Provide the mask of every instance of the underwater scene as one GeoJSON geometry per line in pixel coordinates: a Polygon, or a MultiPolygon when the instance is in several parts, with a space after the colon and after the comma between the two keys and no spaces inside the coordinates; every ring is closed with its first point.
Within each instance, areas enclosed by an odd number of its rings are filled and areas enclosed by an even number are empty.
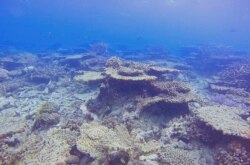
{"type": "Polygon", "coordinates": [[[250,0],[245,0],[51,0],[0,0],[0,165],[250,165],[250,0]]]}

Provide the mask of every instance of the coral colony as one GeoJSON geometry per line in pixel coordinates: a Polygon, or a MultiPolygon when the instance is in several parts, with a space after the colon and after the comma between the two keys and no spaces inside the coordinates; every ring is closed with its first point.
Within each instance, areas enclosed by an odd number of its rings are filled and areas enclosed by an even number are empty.
{"type": "Polygon", "coordinates": [[[168,52],[157,49],[146,50],[143,60],[138,61],[139,56],[128,55],[121,57],[115,56],[107,50],[105,42],[90,46],[89,50],[84,53],[42,53],[34,54],[26,52],[17,52],[13,51],[1,52],[0,63],[0,156],[0,164],[5,165],[113,165],[221,165],[229,164],[240,165],[250,165],[250,62],[246,56],[235,56],[234,51],[224,50],[220,47],[196,47],[184,50],[185,56],[178,58],[168,52]],[[154,58],[154,54],[162,54],[161,61],[154,58]],[[197,61],[202,56],[204,57],[202,61],[197,61]],[[227,58],[222,58],[227,54],[227,58]]]}

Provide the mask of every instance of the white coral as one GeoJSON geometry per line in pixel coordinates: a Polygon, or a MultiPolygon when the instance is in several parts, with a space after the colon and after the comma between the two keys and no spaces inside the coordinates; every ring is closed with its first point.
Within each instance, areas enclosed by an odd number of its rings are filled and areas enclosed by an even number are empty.
{"type": "Polygon", "coordinates": [[[209,125],[216,130],[221,131],[224,133],[222,134],[237,136],[247,139],[250,139],[250,128],[249,124],[238,115],[238,109],[233,108],[226,106],[208,106],[200,108],[197,112],[197,115],[201,121],[205,122],[208,126],[209,125]]]}

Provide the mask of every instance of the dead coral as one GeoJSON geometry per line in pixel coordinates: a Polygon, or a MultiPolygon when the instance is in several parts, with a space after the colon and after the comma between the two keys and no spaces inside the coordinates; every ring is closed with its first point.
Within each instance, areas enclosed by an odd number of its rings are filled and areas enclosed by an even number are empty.
{"type": "Polygon", "coordinates": [[[86,154],[90,154],[90,156],[98,160],[101,160],[113,152],[120,152],[124,151],[129,154],[130,161],[131,160],[135,159],[139,156],[145,154],[151,153],[157,151],[160,147],[160,146],[156,141],[142,142],[141,142],[128,132],[127,128],[123,125],[117,125],[115,128],[111,129],[97,123],[91,123],[87,124],[83,124],[82,128],[81,129],[81,134],[82,134],[80,138],[77,142],[77,147],[79,151],[86,154]]]}
{"type": "Polygon", "coordinates": [[[250,153],[249,148],[246,147],[242,142],[236,141],[231,141],[225,146],[217,146],[215,150],[215,155],[214,153],[215,160],[218,165],[230,164],[239,165],[249,165],[250,163],[250,153]]]}
{"type": "Polygon", "coordinates": [[[189,155],[188,151],[186,151],[182,149],[175,148],[171,146],[165,145],[167,146],[163,146],[160,153],[160,160],[161,164],[174,165],[195,165],[195,163],[192,157],[189,155]]]}
{"type": "Polygon", "coordinates": [[[117,57],[113,57],[109,59],[106,64],[107,68],[106,69],[106,74],[111,78],[117,80],[130,82],[128,81],[140,81],[149,82],[158,79],[158,77],[164,74],[175,74],[179,72],[179,71],[174,69],[164,68],[153,66],[151,65],[134,62],[128,61],[122,61],[118,58],[117,57]]]}
{"type": "Polygon", "coordinates": [[[14,134],[24,132],[25,130],[26,123],[25,119],[18,117],[13,117],[1,116],[0,119],[0,124],[2,129],[0,129],[0,140],[4,139],[4,138],[13,136],[14,134]]]}
{"type": "Polygon", "coordinates": [[[137,100],[138,102],[136,109],[136,110],[138,117],[146,110],[155,105],[160,106],[159,108],[163,109],[167,110],[166,111],[175,109],[177,113],[189,112],[188,111],[188,101],[183,98],[178,98],[164,97],[157,96],[153,97],[141,98],[137,100]],[[182,110],[184,111],[181,111],[182,110]]]}
{"type": "MultiPolygon", "coordinates": [[[[114,115],[122,114],[117,111],[123,109],[123,112],[127,111],[131,112],[135,110],[134,117],[139,117],[141,113],[144,109],[148,109],[153,106],[157,106],[161,109],[166,105],[165,109],[176,109],[176,113],[187,112],[188,110],[188,103],[194,99],[194,97],[191,93],[189,88],[185,84],[180,82],[167,80],[156,80],[160,77],[150,75],[147,73],[152,66],[140,63],[130,62],[126,61],[122,61],[115,57],[114,57],[107,61],[106,67],[107,65],[106,74],[108,75],[106,80],[103,84],[100,89],[100,94],[97,99],[89,101],[87,105],[90,111],[94,112],[101,116],[110,114],[114,115]]],[[[164,69],[161,73],[166,73],[164,69]]]]}
{"type": "Polygon", "coordinates": [[[185,115],[185,116],[171,120],[166,126],[165,128],[161,130],[161,140],[166,143],[174,139],[182,140],[188,142],[195,140],[207,143],[213,143],[219,141],[218,137],[222,134],[218,134],[209,127],[208,127],[203,123],[198,120],[196,116],[192,115],[185,115]]]}
{"type": "Polygon", "coordinates": [[[8,70],[14,70],[28,65],[32,65],[36,64],[38,60],[37,56],[31,53],[25,52],[21,52],[23,53],[20,53],[13,55],[12,54],[7,56],[0,59],[0,65],[1,63],[3,67],[8,70]]]}
{"type": "Polygon", "coordinates": [[[184,93],[184,94],[189,92],[190,90],[190,88],[185,84],[180,82],[172,81],[154,81],[150,83],[150,90],[155,91],[157,93],[162,93],[166,94],[170,96],[176,96],[180,93],[184,93]]]}
{"type": "Polygon", "coordinates": [[[248,91],[250,91],[250,65],[248,64],[244,64],[240,63],[242,64],[235,64],[231,65],[219,73],[217,78],[218,78],[215,82],[216,84],[231,87],[243,88],[246,89],[248,91]]]}
{"type": "Polygon", "coordinates": [[[125,68],[121,68],[118,70],[111,68],[107,68],[105,73],[111,78],[115,80],[121,81],[134,82],[152,81],[157,79],[157,77],[148,75],[139,70],[135,71],[134,71],[131,69],[125,68]]]}
{"type": "Polygon", "coordinates": [[[37,109],[37,113],[36,114],[34,123],[32,128],[33,132],[35,130],[40,130],[47,129],[52,126],[58,123],[59,123],[60,119],[60,115],[58,113],[59,108],[58,106],[51,103],[44,103],[37,109]]]}
{"type": "Polygon", "coordinates": [[[237,109],[226,106],[208,106],[204,107],[201,107],[197,112],[197,117],[215,130],[220,131],[224,134],[227,135],[237,136],[246,139],[250,139],[250,128],[248,123],[240,117],[237,109]]]}
{"type": "Polygon", "coordinates": [[[6,80],[10,78],[9,75],[9,71],[8,71],[4,69],[0,68],[0,81],[6,80]]]}
{"type": "Polygon", "coordinates": [[[105,77],[102,73],[103,72],[90,71],[86,71],[82,74],[79,74],[75,76],[74,75],[74,80],[83,82],[88,83],[92,83],[99,82],[103,81],[105,77]]]}
{"type": "Polygon", "coordinates": [[[70,145],[73,145],[71,141],[75,141],[74,140],[76,136],[73,132],[66,129],[61,129],[53,128],[49,130],[43,135],[33,135],[29,136],[25,143],[22,145],[21,156],[20,162],[17,164],[21,165],[25,165],[27,164],[32,165],[36,165],[39,161],[39,164],[44,165],[58,164],[57,163],[65,164],[66,159],[72,146],[70,145]]]}
{"type": "Polygon", "coordinates": [[[163,74],[178,74],[180,71],[176,69],[165,68],[153,66],[151,67],[149,67],[147,71],[148,74],[156,76],[161,76],[163,74]]]}

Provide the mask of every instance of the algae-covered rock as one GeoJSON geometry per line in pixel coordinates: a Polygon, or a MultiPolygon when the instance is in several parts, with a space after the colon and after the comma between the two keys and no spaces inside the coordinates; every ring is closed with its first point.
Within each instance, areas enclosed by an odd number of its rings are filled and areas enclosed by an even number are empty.
{"type": "Polygon", "coordinates": [[[41,105],[37,110],[34,123],[32,129],[33,130],[40,130],[47,129],[56,124],[59,123],[60,119],[60,115],[58,113],[59,107],[57,105],[50,103],[45,103],[41,105]]]}
{"type": "Polygon", "coordinates": [[[250,139],[250,127],[248,122],[244,120],[239,116],[238,111],[237,109],[226,106],[205,106],[207,107],[202,107],[197,111],[197,115],[199,119],[207,124],[217,131],[221,131],[223,134],[228,135],[237,136],[246,139],[250,139]]]}

